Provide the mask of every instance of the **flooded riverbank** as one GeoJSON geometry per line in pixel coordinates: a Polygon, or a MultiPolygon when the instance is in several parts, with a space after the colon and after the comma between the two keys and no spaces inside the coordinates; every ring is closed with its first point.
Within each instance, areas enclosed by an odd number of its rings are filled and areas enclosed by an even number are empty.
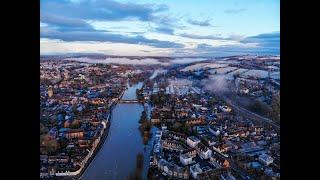
{"type": "MultiPolygon", "coordinates": [[[[96,155],[91,163],[86,170],[81,178],[85,180],[120,179],[127,179],[130,173],[135,173],[137,166],[137,157],[143,155],[143,161],[142,178],[146,179],[147,170],[149,165],[150,153],[152,146],[152,137],[147,145],[143,145],[143,139],[139,131],[139,120],[144,107],[138,103],[119,103],[113,108],[112,112],[111,123],[108,136],[99,151],[96,155]]],[[[136,99],[136,89],[143,87],[141,82],[128,88],[121,99],[128,100],[136,99]]]]}

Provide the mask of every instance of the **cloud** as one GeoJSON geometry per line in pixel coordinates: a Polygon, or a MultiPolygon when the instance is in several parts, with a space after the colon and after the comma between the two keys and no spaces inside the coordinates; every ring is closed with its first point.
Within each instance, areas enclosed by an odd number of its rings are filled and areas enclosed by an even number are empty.
{"type": "Polygon", "coordinates": [[[244,39],[239,42],[246,43],[259,43],[259,45],[264,47],[267,48],[274,48],[279,49],[280,47],[280,32],[272,32],[274,33],[270,33],[260,34],[255,36],[251,36],[244,39]]]}
{"type": "Polygon", "coordinates": [[[243,38],[243,36],[239,35],[233,35],[228,37],[224,37],[211,35],[202,35],[192,34],[182,33],[184,34],[180,34],[179,36],[193,39],[203,39],[218,40],[239,40],[243,38]]]}
{"type": "Polygon", "coordinates": [[[87,41],[110,42],[134,44],[146,45],[159,48],[184,48],[183,44],[168,41],[164,41],[153,39],[148,39],[141,35],[141,33],[130,33],[136,35],[132,36],[128,36],[121,34],[115,34],[114,31],[106,30],[96,30],[92,25],[88,23],[88,20],[118,21],[120,20],[137,19],[141,21],[153,21],[159,24],[155,31],[166,34],[174,34],[174,29],[167,27],[169,24],[173,24],[174,19],[169,16],[164,16],[157,18],[155,14],[168,10],[168,6],[164,5],[160,5],[146,4],[142,5],[131,3],[123,3],[110,0],[100,0],[92,1],[85,0],[76,2],[66,1],[41,1],[41,14],[40,19],[41,23],[47,26],[41,26],[41,38],[58,39],[65,41],[87,41]]]}
{"type": "Polygon", "coordinates": [[[164,26],[155,28],[155,31],[160,33],[172,35],[174,34],[174,29],[173,29],[169,27],[162,27],[164,26]]]}
{"type": "Polygon", "coordinates": [[[146,45],[148,46],[162,48],[183,48],[184,46],[183,44],[167,41],[162,41],[154,39],[148,39],[143,36],[139,35],[135,36],[128,36],[106,32],[86,31],[69,31],[63,32],[56,30],[48,28],[41,28],[40,33],[41,38],[58,39],[65,41],[88,41],[109,42],[121,43],[136,44],[146,45]]]}
{"type": "Polygon", "coordinates": [[[241,13],[245,11],[247,11],[247,9],[243,8],[238,8],[236,9],[228,9],[224,11],[225,13],[230,14],[236,14],[241,13]]]}
{"type": "Polygon", "coordinates": [[[77,2],[73,2],[65,0],[63,1],[54,1],[46,0],[41,2],[40,10],[42,14],[44,12],[52,14],[59,14],[66,17],[73,18],[87,19],[96,20],[105,20],[112,21],[132,19],[137,19],[143,21],[152,21],[158,18],[156,14],[160,12],[168,11],[169,7],[166,5],[143,4],[127,3],[118,2],[113,0],[98,0],[92,1],[88,0],[84,0],[77,2]]]}
{"type": "Polygon", "coordinates": [[[227,45],[216,47],[206,44],[199,44],[196,49],[198,52],[204,54],[204,55],[217,54],[225,53],[225,55],[248,54],[271,54],[273,55],[280,54],[280,32],[272,32],[274,33],[270,33],[260,34],[255,36],[251,36],[243,38],[239,42],[239,44],[229,45],[227,45]]]}
{"type": "Polygon", "coordinates": [[[67,31],[76,30],[94,30],[94,28],[89,24],[85,21],[81,19],[64,17],[62,16],[53,15],[53,14],[42,13],[40,16],[41,23],[42,22],[46,24],[57,28],[61,30],[67,31]]]}
{"type": "Polygon", "coordinates": [[[210,21],[212,21],[208,19],[206,20],[201,21],[199,20],[195,20],[189,19],[187,22],[192,25],[203,26],[211,26],[211,25],[210,21]]]}

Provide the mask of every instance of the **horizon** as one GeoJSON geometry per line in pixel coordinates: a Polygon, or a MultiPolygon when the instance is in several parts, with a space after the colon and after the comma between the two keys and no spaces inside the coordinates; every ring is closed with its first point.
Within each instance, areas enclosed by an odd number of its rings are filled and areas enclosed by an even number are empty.
{"type": "Polygon", "coordinates": [[[40,54],[40,57],[49,56],[104,56],[112,58],[121,57],[133,58],[137,57],[144,58],[173,58],[171,59],[178,58],[228,58],[233,57],[250,56],[254,56],[261,57],[266,56],[275,57],[280,57],[280,54],[240,54],[221,56],[161,56],[143,55],[111,55],[99,53],[58,53],[54,54],[40,54]]]}

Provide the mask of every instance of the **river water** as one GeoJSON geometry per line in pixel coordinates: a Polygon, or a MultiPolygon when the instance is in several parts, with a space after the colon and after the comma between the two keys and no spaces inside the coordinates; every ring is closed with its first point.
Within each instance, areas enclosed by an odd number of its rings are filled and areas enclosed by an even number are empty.
{"type": "MultiPolygon", "coordinates": [[[[81,178],[85,180],[104,180],[109,179],[126,180],[129,174],[135,172],[137,155],[142,152],[144,159],[144,163],[142,175],[143,179],[146,179],[147,170],[149,165],[151,146],[152,148],[152,140],[146,145],[143,144],[143,139],[140,134],[138,121],[144,108],[145,107],[138,103],[127,103],[129,104],[120,103],[113,107],[110,127],[108,135],[103,145],[86,170],[81,178]]],[[[136,99],[136,89],[142,87],[142,83],[139,83],[128,88],[121,99],[129,100],[136,99]]]]}

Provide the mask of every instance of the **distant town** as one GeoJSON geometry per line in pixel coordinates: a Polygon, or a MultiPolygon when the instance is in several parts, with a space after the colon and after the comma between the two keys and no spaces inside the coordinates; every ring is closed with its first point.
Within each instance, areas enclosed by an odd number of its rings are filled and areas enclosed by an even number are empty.
{"type": "Polygon", "coordinates": [[[42,56],[40,66],[40,179],[60,178],[71,179],[86,179],[92,173],[96,179],[208,179],[280,179],[280,56],[261,56],[245,55],[215,58],[197,57],[179,58],[157,57],[110,57],[102,55],[70,55],[66,56],[42,56]],[[133,164],[128,163],[128,159],[133,159],[133,164]],[[119,143],[125,136],[126,142],[119,143]],[[116,146],[122,149],[111,149],[116,146]]]}

